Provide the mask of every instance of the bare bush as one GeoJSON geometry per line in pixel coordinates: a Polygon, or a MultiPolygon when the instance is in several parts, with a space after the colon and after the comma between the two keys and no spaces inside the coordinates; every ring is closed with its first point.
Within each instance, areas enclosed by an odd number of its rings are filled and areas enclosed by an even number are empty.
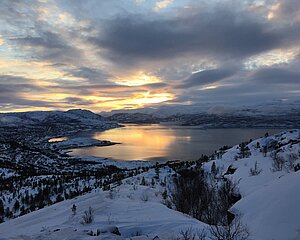
{"type": "Polygon", "coordinates": [[[298,158],[297,154],[293,153],[291,153],[287,155],[287,157],[286,161],[284,165],[284,167],[287,171],[291,171],[294,170],[295,164],[295,163],[298,158]]]}
{"type": "Polygon", "coordinates": [[[279,155],[277,151],[273,151],[270,155],[272,159],[272,169],[274,172],[277,171],[281,171],[283,168],[285,161],[283,157],[279,155]]]}
{"type": "Polygon", "coordinates": [[[259,175],[262,171],[263,170],[258,168],[258,164],[256,160],[254,167],[252,168],[250,168],[249,174],[251,175],[249,176],[254,176],[259,175]]]}
{"type": "Polygon", "coordinates": [[[205,229],[200,230],[202,231],[197,231],[197,234],[198,240],[205,240],[207,237],[207,233],[205,229]]]}
{"type": "Polygon", "coordinates": [[[140,198],[143,202],[147,202],[149,199],[148,195],[146,195],[148,194],[144,192],[144,194],[143,192],[140,198]]]}
{"type": "Polygon", "coordinates": [[[94,220],[94,209],[91,207],[89,207],[89,209],[85,211],[83,217],[82,215],[83,223],[85,224],[89,224],[93,222],[94,220]]]}
{"type": "Polygon", "coordinates": [[[108,195],[110,199],[114,199],[116,195],[116,192],[112,189],[110,190],[108,195]]]}
{"type": "Polygon", "coordinates": [[[228,220],[225,220],[222,225],[211,225],[209,229],[210,230],[210,234],[209,238],[212,240],[245,240],[249,239],[250,235],[248,227],[242,223],[240,214],[237,214],[231,223],[228,223],[228,220]]]}
{"type": "Polygon", "coordinates": [[[114,222],[113,217],[111,213],[108,213],[107,216],[107,221],[110,226],[113,222],[114,222]]]}
{"type": "Polygon", "coordinates": [[[195,234],[193,231],[192,227],[189,228],[185,230],[181,230],[179,234],[179,239],[182,240],[195,240],[196,235],[195,234]]]}
{"type": "Polygon", "coordinates": [[[134,231],[132,234],[131,232],[131,237],[142,236],[143,234],[144,233],[140,230],[138,230],[134,231]]]}

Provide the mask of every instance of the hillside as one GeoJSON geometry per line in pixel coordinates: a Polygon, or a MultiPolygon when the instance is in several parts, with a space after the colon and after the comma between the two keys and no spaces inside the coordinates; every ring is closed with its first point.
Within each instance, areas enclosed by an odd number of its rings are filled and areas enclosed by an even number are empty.
{"type": "Polygon", "coordinates": [[[26,126],[47,125],[51,126],[52,125],[75,125],[84,127],[96,127],[104,129],[114,128],[118,125],[114,123],[111,123],[101,116],[92,112],[87,110],[77,109],[72,109],[64,112],[60,111],[43,111],[31,112],[9,113],[0,113],[0,127],[9,127],[26,126]]]}
{"type": "MultiPolygon", "coordinates": [[[[300,140],[299,131],[294,130],[278,134],[274,136],[266,136],[256,140],[246,142],[228,149],[217,151],[208,162],[203,162],[204,159],[195,162],[173,163],[158,165],[154,168],[145,168],[141,171],[133,170],[136,176],[128,176],[123,179],[100,188],[96,188],[83,196],[79,196],[27,214],[0,224],[1,239],[115,239],[209,239],[209,225],[176,210],[177,206],[173,201],[178,187],[175,182],[187,172],[192,173],[204,171],[207,181],[217,189],[222,190],[221,185],[229,181],[235,184],[241,197],[230,207],[229,211],[236,216],[240,215],[242,223],[246,226],[250,234],[250,239],[261,240],[292,240],[299,239],[300,219],[300,171],[297,171],[300,164],[300,140]],[[94,221],[89,224],[82,224],[82,217],[89,207],[93,208],[94,221]],[[77,207],[76,215],[72,215],[71,208],[74,203],[77,207]]],[[[193,175],[188,175],[186,179],[193,179],[193,175]]],[[[87,186],[88,182],[81,183],[87,186]]],[[[242,238],[233,238],[237,240],[242,238]]]]}
{"type": "Polygon", "coordinates": [[[227,173],[226,177],[238,183],[238,188],[243,198],[231,207],[231,212],[241,212],[243,216],[242,218],[249,227],[254,239],[296,239],[297,232],[300,230],[300,191],[299,187],[300,177],[300,171],[295,172],[300,165],[300,138],[299,131],[291,131],[278,134],[274,136],[264,137],[245,144],[248,148],[243,159],[241,155],[241,146],[236,146],[226,151],[220,159],[204,164],[205,170],[209,172],[214,161],[220,172],[216,175],[221,176],[227,173]],[[228,169],[236,169],[233,174],[228,174],[228,169]]]}

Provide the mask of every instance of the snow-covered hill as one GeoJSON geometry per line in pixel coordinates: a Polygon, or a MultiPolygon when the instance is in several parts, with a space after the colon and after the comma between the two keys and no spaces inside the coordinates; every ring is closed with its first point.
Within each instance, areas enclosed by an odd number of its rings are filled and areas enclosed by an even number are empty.
{"type": "Polygon", "coordinates": [[[204,166],[207,172],[209,172],[214,161],[219,171],[217,177],[226,174],[226,177],[238,183],[239,190],[243,198],[231,207],[231,212],[240,212],[243,216],[243,222],[248,225],[253,239],[264,240],[287,240],[300,239],[300,236],[296,237],[300,229],[300,171],[295,171],[295,166],[300,166],[300,131],[295,130],[281,133],[274,136],[266,136],[246,144],[249,150],[246,149],[245,158],[241,158],[241,146],[236,146],[230,149],[219,159],[205,164],[204,166]],[[233,174],[227,174],[229,169],[236,169],[233,174]]]}
{"type": "Polygon", "coordinates": [[[153,169],[146,173],[128,179],[123,181],[122,185],[116,187],[109,191],[96,190],[92,193],[56,204],[20,217],[4,223],[0,224],[0,240],[12,239],[19,240],[43,239],[47,240],[58,239],[74,239],[78,240],[85,239],[172,239],[182,231],[192,227],[195,230],[200,230],[206,225],[199,221],[181,213],[168,208],[163,202],[162,194],[167,187],[162,186],[161,182],[170,175],[168,167],[160,169],[159,179],[152,183],[149,182],[156,174],[153,169]],[[92,206],[94,213],[94,221],[90,224],[84,224],[82,218],[84,212],[92,206]],[[74,203],[77,207],[76,214],[73,215],[71,208],[74,203]],[[89,236],[93,234],[97,235],[97,232],[101,234],[97,237],[89,236]],[[145,181],[145,185],[141,185],[144,176],[145,181]]]}
{"type": "Polygon", "coordinates": [[[65,112],[59,111],[42,111],[32,112],[10,113],[0,113],[0,127],[7,126],[45,125],[50,124],[74,124],[99,127],[104,129],[108,129],[114,127],[115,127],[116,123],[111,123],[107,121],[101,116],[90,111],[86,110],[77,109],[73,109],[65,112]]]}

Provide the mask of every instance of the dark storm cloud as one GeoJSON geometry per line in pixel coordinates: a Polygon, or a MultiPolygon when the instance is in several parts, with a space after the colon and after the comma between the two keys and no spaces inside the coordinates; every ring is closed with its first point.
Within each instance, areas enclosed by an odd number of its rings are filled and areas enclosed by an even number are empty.
{"type": "Polygon", "coordinates": [[[41,36],[37,37],[29,36],[22,38],[14,39],[17,41],[21,44],[24,45],[32,46],[41,47],[49,49],[62,49],[66,48],[66,44],[65,43],[57,34],[50,32],[45,32],[41,33],[41,36]]]}
{"type": "Polygon", "coordinates": [[[33,57],[39,60],[49,60],[59,65],[61,63],[68,62],[68,63],[76,61],[81,58],[81,52],[76,48],[70,45],[70,43],[65,40],[57,33],[49,31],[45,31],[40,29],[38,32],[38,36],[31,36],[29,35],[25,37],[20,37],[11,39],[11,41],[16,42],[19,47],[21,48],[25,47],[29,47],[33,57]]]}
{"type": "Polygon", "coordinates": [[[299,84],[300,82],[300,71],[297,71],[280,68],[265,68],[257,71],[253,74],[252,79],[254,81],[258,83],[265,84],[299,84]]]}
{"type": "Polygon", "coordinates": [[[246,105],[259,103],[271,100],[284,98],[287,96],[287,92],[288,88],[283,88],[279,86],[270,85],[264,84],[259,86],[250,82],[243,84],[237,85],[223,86],[210,90],[195,90],[191,89],[185,92],[177,99],[172,102],[184,102],[188,101],[193,104],[217,104],[234,105],[238,106],[242,104],[246,104],[246,105]]]}
{"type": "Polygon", "coordinates": [[[69,71],[69,75],[86,79],[90,82],[94,82],[92,83],[99,82],[104,82],[108,83],[108,79],[112,77],[113,76],[109,74],[104,71],[102,71],[98,69],[87,67],[81,67],[79,68],[73,69],[69,71]]]}
{"type": "Polygon", "coordinates": [[[22,98],[21,96],[15,95],[7,95],[9,94],[2,95],[1,93],[0,100],[0,107],[1,105],[3,106],[7,104],[16,106],[39,107],[58,107],[55,102],[50,102],[37,100],[33,100],[22,98]]]}
{"type": "Polygon", "coordinates": [[[41,87],[34,84],[31,79],[26,78],[17,76],[9,75],[0,75],[0,92],[2,96],[6,94],[14,94],[23,92],[38,91],[42,91],[47,90],[43,87],[41,87]]]}
{"type": "Polygon", "coordinates": [[[207,84],[211,84],[222,80],[227,78],[231,76],[236,72],[234,69],[228,69],[216,69],[206,70],[192,74],[184,83],[176,87],[179,88],[188,88],[196,86],[206,85],[207,84]]]}
{"type": "Polygon", "coordinates": [[[89,38],[91,42],[100,47],[108,49],[108,56],[115,60],[121,58],[122,62],[125,58],[132,60],[137,59],[155,60],[156,59],[168,59],[176,56],[189,54],[194,55],[200,54],[227,57],[241,58],[270,49],[278,45],[280,41],[280,36],[275,32],[269,31],[269,25],[262,20],[256,20],[247,13],[243,13],[237,14],[232,11],[227,9],[222,9],[209,14],[193,14],[189,16],[181,16],[170,19],[157,19],[153,20],[147,19],[141,16],[131,15],[114,19],[107,22],[104,32],[101,36],[89,38]]]}

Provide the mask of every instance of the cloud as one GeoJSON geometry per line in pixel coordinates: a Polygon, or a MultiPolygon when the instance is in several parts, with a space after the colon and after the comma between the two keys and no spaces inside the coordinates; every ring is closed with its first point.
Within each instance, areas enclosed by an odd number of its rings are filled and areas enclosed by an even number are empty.
{"type": "Polygon", "coordinates": [[[80,67],[78,68],[72,69],[68,71],[70,73],[66,74],[71,76],[85,79],[92,83],[100,82],[103,83],[109,83],[109,78],[112,78],[112,75],[109,74],[102,70],[97,69],[97,68],[84,67],[80,67]]]}
{"type": "Polygon", "coordinates": [[[26,49],[24,50],[32,53],[32,56],[38,60],[45,60],[54,62],[56,64],[67,62],[72,63],[79,60],[83,56],[80,50],[72,46],[56,33],[48,31],[41,31],[38,36],[30,36],[15,38],[11,40],[17,42],[17,46],[21,49],[26,49]]]}
{"type": "Polygon", "coordinates": [[[84,98],[72,97],[67,97],[69,98],[65,98],[63,101],[69,104],[74,105],[79,105],[88,106],[93,104],[95,102],[91,101],[89,101],[82,99],[84,98]]]}
{"type": "Polygon", "coordinates": [[[47,108],[64,108],[82,106],[89,108],[106,106],[106,108],[136,106],[132,98],[138,96],[147,99],[147,95],[170,94],[169,103],[203,103],[214,102],[220,105],[227,102],[243,104],[248,101],[264,101],[268,99],[294,97],[299,90],[300,74],[299,70],[300,26],[300,5],[298,0],[237,1],[233,0],[216,1],[196,0],[176,1],[168,0],[146,1],[99,1],[93,0],[86,2],[78,0],[55,1],[11,1],[0,1],[1,24],[0,29],[1,72],[0,83],[1,106],[29,106],[47,108]],[[146,73],[143,76],[134,77],[139,72],[146,73]],[[148,76],[155,76],[150,82],[148,76]],[[136,80],[138,84],[132,83],[136,80]]]}
{"type": "Polygon", "coordinates": [[[183,84],[182,84],[176,87],[178,88],[188,88],[210,84],[223,80],[233,75],[236,71],[235,69],[229,69],[223,68],[225,69],[214,69],[201,71],[193,74],[187,79],[186,79],[183,84]]]}
{"type": "Polygon", "coordinates": [[[172,4],[174,0],[161,0],[157,1],[153,10],[157,12],[161,11],[162,9],[166,8],[171,4],[172,4]]]}
{"type": "Polygon", "coordinates": [[[17,42],[22,45],[29,46],[41,47],[44,49],[62,49],[66,47],[66,45],[64,41],[56,34],[52,32],[44,32],[40,35],[42,36],[37,37],[27,36],[28,37],[14,39],[15,41],[19,41],[17,42]]]}
{"type": "Polygon", "coordinates": [[[264,68],[254,72],[251,79],[259,84],[300,84],[300,71],[288,70],[289,69],[279,68],[264,68]]]}
{"type": "Polygon", "coordinates": [[[221,10],[219,9],[212,13],[184,15],[166,19],[146,19],[142,16],[130,15],[117,18],[108,21],[102,35],[89,38],[90,41],[98,47],[106,49],[106,55],[112,60],[120,62],[125,61],[130,64],[144,60],[153,60],[170,59],[175,57],[190,56],[212,56],[219,57],[223,59],[230,58],[242,58],[271,49],[280,44],[280,36],[275,32],[270,31],[268,23],[257,20],[243,12],[237,14],[228,9],[221,10]]]}

